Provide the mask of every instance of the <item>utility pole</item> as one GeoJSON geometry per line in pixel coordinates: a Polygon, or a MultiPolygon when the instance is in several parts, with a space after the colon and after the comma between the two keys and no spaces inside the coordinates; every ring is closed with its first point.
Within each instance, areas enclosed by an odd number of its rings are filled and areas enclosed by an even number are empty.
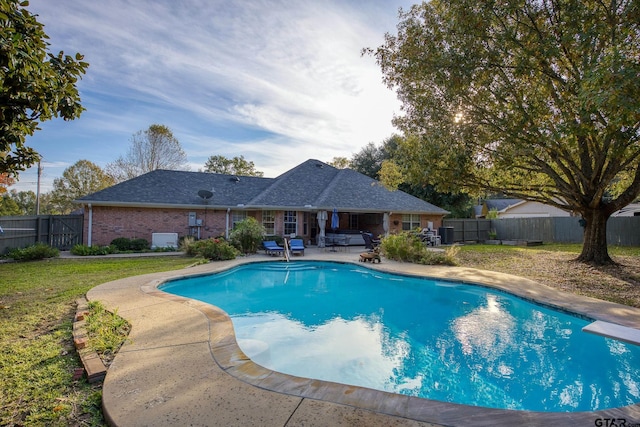
{"type": "Polygon", "coordinates": [[[39,160],[38,161],[37,178],[37,182],[36,203],[36,215],[39,215],[40,211],[40,186],[42,171],[41,161],[39,160]]]}

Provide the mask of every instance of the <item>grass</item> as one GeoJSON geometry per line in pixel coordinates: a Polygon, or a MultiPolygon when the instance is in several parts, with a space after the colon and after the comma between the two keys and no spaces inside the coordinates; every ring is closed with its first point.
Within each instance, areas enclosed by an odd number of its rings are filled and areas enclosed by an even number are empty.
{"type": "Polygon", "coordinates": [[[153,272],[179,269],[194,263],[193,258],[177,256],[159,257],[89,259],[55,259],[33,262],[0,264],[0,425],[23,426],[105,426],[102,416],[100,385],[90,385],[84,379],[73,381],[73,372],[82,365],[73,347],[72,328],[76,299],[98,284],[125,277],[153,272]]]}
{"type": "Polygon", "coordinates": [[[586,265],[575,261],[582,248],[580,244],[546,244],[541,246],[524,247],[493,245],[469,245],[461,246],[458,255],[458,265],[513,274],[532,279],[551,287],[569,292],[640,308],[640,247],[609,247],[609,253],[618,264],[598,267],[586,265]]]}
{"type": "MultiPolygon", "coordinates": [[[[582,244],[570,244],[552,243],[539,246],[521,246],[499,245],[472,244],[459,246],[461,251],[471,251],[477,253],[493,253],[500,252],[504,253],[525,252],[536,252],[540,251],[557,252],[561,252],[579,255],[582,250],[582,244]]],[[[610,256],[633,256],[640,257],[640,247],[613,246],[609,246],[608,249],[610,256]]]]}
{"type": "Polygon", "coordinates": [[[88,303],[89,313],[86,319],[86,324],[87,334],[89,341],[88,345],[99,354],[104,363],[108,366],[119,349],[126,341],[130,330],[130,324],[124,319],[117,314],[117,309],[113,312],[107,311],[103,304],[99,301],[91,301],[88,303]]]}

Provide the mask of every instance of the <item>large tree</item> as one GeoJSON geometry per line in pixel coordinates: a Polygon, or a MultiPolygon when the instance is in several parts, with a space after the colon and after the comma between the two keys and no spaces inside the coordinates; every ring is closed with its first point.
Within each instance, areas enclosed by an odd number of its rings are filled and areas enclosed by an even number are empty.
{"type": "Polygon", "coordinates": [[[128,153],[106,166],[107,173],[111,175],[116,182],[121,182],[158,169],[181,170],[187,169],[187,157],[180,143],[174,136],[171,130],[165,125],[153,124],[146,130],[135,133],[132,138],[128,153]]]}
{"type": "Polygon", "coordinates": [[[264,173],[255,169],[255,165],[253,161],[247,161],[243,155],[234,157],[230,159],[221,155],[209,156],[209,158],[205,164],[204,172],[225,174],[241,176],[251,176],[262,177],[264,173]]]}
{"type": "Polygon", "coordinates": [[[11,190],[9,193],[10,197],[14,200],[20,209],[20,215],[36,215],[36,193],[30,190],[24,191],[11,190]]]}
{"type": "Polygon", "coordinates": [[[63,171],[62,177],[54,179],[51,194],[51,204],[56,213],[61,214],[66,214],[71,212],[77,206],[72,202],[79,198],[103,189],[115,184],[113,178],[107,174],[97,165],[87,160],[80,160],[63,171]]]}
{"type": "Polygon", "coordinates": [[[396,134],[384,140],[380,146],[373,143],[368,144],[352,156],[350,163],[353,169],[372,178],[379,180],[389,189],[398,189],[449,211],[454,218],[467,218],[471,216],[473,202],[469,195],[465,193],[438,192],[433,185],[427,181],[413,182],[405,182],[408,178],[406,174],[402,174],[402,182],[398,184],[398,179],[394,177],[397,171],[405,170],[404,158],[399,151],[403,138],[396,134]],[[390,182],[395,179],[397,183],[390,182]]]}
{"type": "Polygon", "coordinates": [[[383,45],[372,51],[381,67],[386,84],[397,91],[404,110],[394,121],[409,137],[403,147],[411,162],[409,172],[415,182],[433,182],[441,189],[462,188],[472,192],[491,191],[553,205],[581,216],[585,220],[584,245],[578,260],[599,264],[612,263],[607,250],[606,223],[611,214],[629,203],[640,194],[640,5],[637,0],[613,0],[606,2],[594,0],[499,0],[493,1],[431,0],[401,12],[396,35],[387,34],[383,45]]]}
{"type": "Polygon", "coordinates": [[[56,55],[48,52],[48,37],[34,15],[26,11],[27,1],[9,0],[0,0],[0,172],[15,176],[38,161],[39,155],[34,149],[25,145],[26,137],[33,135],[40,123],[59,116],[68,121],[78,118],[83,110],[76,84],[88,66],[79,53],[73,57],[66,55],[61,51],[56,55]]]}
{"type": "Polygon", "coordinates": [[[358,152],[353,155],[350,161],[351,168],[374,179],[378,179],[380,171],[384,162],[394,158],[402,139],[400,135],[395,134],[390,137],[385,139],[379,146],[371,142],[365,146],[358,152]]]}

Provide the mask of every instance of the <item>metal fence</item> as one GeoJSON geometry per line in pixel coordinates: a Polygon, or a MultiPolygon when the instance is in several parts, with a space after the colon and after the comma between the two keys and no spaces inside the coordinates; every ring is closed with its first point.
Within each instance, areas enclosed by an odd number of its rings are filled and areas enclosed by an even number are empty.
{"type": "Polygon", "coordinates": [[[81,244],[83,235],[83,215],[40,215],[38,216],[8,216],[0,217],[0,254],[4,254],[13,249],[27,247],[39,242],[45,243],[61,250],[69,250],[76,244],[81,244]]]}
{"type": "MultiPolygon", "coordinates": [[[[477,241],[489,240],[489,232],[494,230],[499,240],[515,240],[538,241],[549,243],[583,243],[583,230],[576,217],[545,217],[543,218],[524,218],[486,219],[444,219],[444,227],[454,227],[454,242],[477,241]]],[[[608,244],[623,246],[640,246],[640,217],[611,217],[607,223],[607,236],[608,244]]]]}

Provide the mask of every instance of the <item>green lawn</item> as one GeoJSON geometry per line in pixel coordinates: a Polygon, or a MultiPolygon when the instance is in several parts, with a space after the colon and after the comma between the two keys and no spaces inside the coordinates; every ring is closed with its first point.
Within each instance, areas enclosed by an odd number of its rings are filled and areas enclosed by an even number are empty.
{"type": "MultiPolygon", "coordinates": [[[[551,244],[545,244],[538,246],[529,246],[489,245],[482,244],[462,245],[459,247],[461,251],[470,251],[482,253],[504,252],[525,251],[542,251],[563,252],[580,254],[582,250],[582,244],[567,244],[553,243],[551,244]]],[[[609,246],[608,249],[610,255],[615,256],[640,256],[640,247],[609,246]]]]}
{"type": "Polygon", "coordinates": [[[72,321],[75,314],[75,300],[96,285],[123,277],[182,268],[193,264],[195,259],[179,256],[164,257],[85,259],[53,259],[42,261],[0,264],[0,425],[49,426],[89,425],[105,426],[100,408],[101,385],[89,385],[85,380],[73,381],[74,368],[82,366],[73,346],[72,333],[72,321]]]}

